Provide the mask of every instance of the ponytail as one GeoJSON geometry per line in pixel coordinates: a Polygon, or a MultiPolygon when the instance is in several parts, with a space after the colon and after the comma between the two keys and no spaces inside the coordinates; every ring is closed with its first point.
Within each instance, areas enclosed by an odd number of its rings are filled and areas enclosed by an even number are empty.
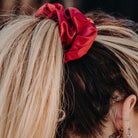
{"type": "Polygon", "coordinates": [[[62,45],[60,40],[59,31],[57,23],[49,19],[40,21],[36,18],[24,16],[12,21],[11,23],[1,30],[0,35],[1,39],[0,40],[0,97],[0,138],[36,138],[40,137],[45,138],[53,138],[57,129],[57,125],[59,118],[60,104],[61,106],[60,100],[62,93],[61,87],[63,71],[63,54],[62,45]]]}

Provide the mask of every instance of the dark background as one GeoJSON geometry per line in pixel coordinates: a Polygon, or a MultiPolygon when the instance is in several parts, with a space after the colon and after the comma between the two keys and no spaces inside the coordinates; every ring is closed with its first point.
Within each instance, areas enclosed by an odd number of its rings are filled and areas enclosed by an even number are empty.
{"type": "Polygon", "coordinates": [[[21,13],[30,14],[34,14],[38,8],[42,5],[47,2],[55,3],[59,3],[63,4],[65,8],[70,7],[74,7],[78,8],[81,12],[85,13],[92,10],[101,10],[106,12],[110,14],[112,14],[116,16],[120,16],[121,18],[125,18],[133,20],[136,22],[138,22],[138,0],[0,0],[0,12],[1,14],[9,11],[13,11],[12,12],[17,14],[23,12],[21,13]]]}
{"type": "MultiPolygon", "coordinates": [[[[123,18],[127,18],[136,21],[134,22],[138,22],[138,0],[63,0],[63,2],[60,0],[57,2],[60,2],[65,5],[65,7],[73,6],[76,7],[81,10],[81,12],[85,13],[92,10],[99,9],[97,10],[102,10],[110,14],[115,14],[113,15],[119,16],[123,18]]],[[[56,2],[58,1],[56,0],[52,0],[52,2],[56,2]]]]}

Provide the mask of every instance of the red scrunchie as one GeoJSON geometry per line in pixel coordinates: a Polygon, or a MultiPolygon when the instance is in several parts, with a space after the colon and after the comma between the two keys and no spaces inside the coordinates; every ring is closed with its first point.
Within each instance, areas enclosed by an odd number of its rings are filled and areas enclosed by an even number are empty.
{"type": "Polygon", "coordinates": [[[93,21],[88,20],[78,9],[74,8],[69,8],[65,10],[64,9],[62,5],[57,3],[55,4],[46,3],[41,7],[40,7],[36,13],[35,17],[40,17],[44,19],[47,18],[53,19],[53,20],[58,22],[59,24],[60,33],[61,41],[63,45],[65,54],[65,61],[63,62],[67,63],[69,61],[81,58],[83,56],[87,53],[95,39],[97,34],[97,30],[95,26],[93,25],[93,21]]]}

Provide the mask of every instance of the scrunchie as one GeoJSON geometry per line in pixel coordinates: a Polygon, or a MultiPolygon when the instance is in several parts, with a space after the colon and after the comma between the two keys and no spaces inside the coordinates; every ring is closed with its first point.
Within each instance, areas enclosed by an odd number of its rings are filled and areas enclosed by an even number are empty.
{"type": "Polygon", "coordinates": [[[46,18],[52,19],[60,24],[59,25],[59,26],[61,41],[63,45],[65,56],[65,63],[69,62],[69,61],[78,59],[85,55],[87,53],[95,39],[97,34],[97,30],[95,26],[94,25],[92,20],[86,18],[78,9],[74,8],[67,8],[65,11],[62,5],[57,3],[53,4],[47,3],[40,7],[37,12],[35,16],[44,19],[48,19],[46,18]]]}

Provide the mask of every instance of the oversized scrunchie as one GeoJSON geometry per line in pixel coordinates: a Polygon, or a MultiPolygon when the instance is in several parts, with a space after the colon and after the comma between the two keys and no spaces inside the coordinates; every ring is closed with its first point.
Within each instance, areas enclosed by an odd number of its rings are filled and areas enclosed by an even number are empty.
{"type": "Polygon", "coordinates": [[[64,48],[65,58],[65,63],[69,62],[69,61],[78,59],[85,55],[87,53],[95,39],[97,34],[97,30],[93,23],[95,23],[91,20],[86,18],[78,9],[74,8],[67,8],[65,11],[62,5],[57,3],[53,4],[47,3],[40,7],[37,12],[35,16],[44,19],[48,19],[46,18],[52,19],[57,22],[59,23],[59,27],[61,40],[62,43],[64,48]]]}

